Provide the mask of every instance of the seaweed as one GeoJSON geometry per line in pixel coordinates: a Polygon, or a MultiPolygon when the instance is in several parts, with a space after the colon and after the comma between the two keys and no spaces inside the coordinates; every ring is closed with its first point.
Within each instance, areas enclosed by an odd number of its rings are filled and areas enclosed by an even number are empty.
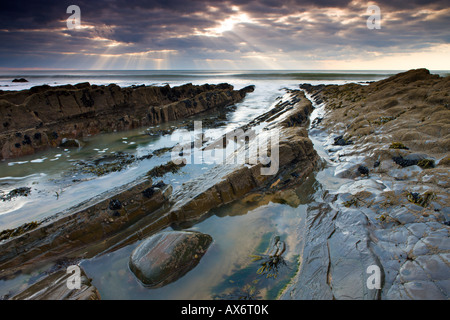
{"type": "Polygon", "coordinates": [[[262,260],[261,264],[260,262],[261,267],[257,270],[257,274],[260,275],[266,275],[267,278],[277,278],[279,271],[279,267],[283,265],[286,265],[286,262],[283,257],[279,256],[264,256],[266,255],[260,256],[254,255],[253,257],[253,261],[262,260]]]}
{"type": "Polygon", "coordinates": [[[362,175],[369,175],[369,169],[366,167],[361,165],[361,166],[358,167],[358,172],[362,175]]]}
{"type": "Polygon", "coordinates": [[[426,191],[423,195],[418,194],[420,193],[412,192],[408,192],[407,197],[408,201],[421,206],[423,207],[427,207],[431,201],[435,199],[436,198],[436,194],[430,191],[426,191]]]}
{"type": "Polygon", "coordinates": [[[348,138],[344,138],[344,136],[343,135],[337,136],[339,137],[334,138],[334,145],[343,146],[351,145],[354,143],[348,138]]]}
{"type": "Polygon", "coordinates": [[[274,244],[272,245],[274,252],[272,253],[260,255],[251,255],[253,261],[260,261],[259,263],[260,267],[258,269],[256,273],[259,275],[264,275],[268,278],[272,278],[276,279],[279,273],[279,268],[287,265],[286,261],[282,256],[286,250],[286,246],[284,242],[285,241],[281,241],[279,236],[274,237],[274,244]]]}
{"type": "Polygon", "coordinates": [[[170,172],[173,173],[177,173],[180,169],[186,165],[184,162],[180,164],[176,164],[172,161],[169,161],[168,163],[158,166],[154,168],[147,172],[147,176],[154,177],[161,177],[170,172]]]}
{"type": "Polygon", "coordinates": [[[356,207],[360,206],[359,205],[358,199],[355,197],[347,201],[343,202],[343,205],[348,208],[352,206],[353,204],[356,207]]]}
{"type": "Polygon", "coordinates": [[[419,161],[418,161],[417,165],[419,166],[423,169],[433,168],[435,167],[435,163],[434,160],[430,159],[423,159],[419,161]]]}
{"type": "Polygon", "coordinates": [[[392,149],[401,149],[408,150],[410,149],[403,144],[403,143],[398,142],[395,142],[391,143],[391,144],[389,148],[392,149]]]}
{"type": "Polygon", "coordinates": [[[0,241],[4,240],[21,235],[38,227],[42,222],[38,222],[34,221],[30,223],[26,223],[14,229],[7,229],[0,232],[0,241]]]}
{"type": "Polygon", "coordinates": [[[260,295],[260,291],[254,286],[247,284],[241,289],[237,288],[232,291],[231,293],[212,296],[214,300],[258,300],[263,298],[260,295]]]}

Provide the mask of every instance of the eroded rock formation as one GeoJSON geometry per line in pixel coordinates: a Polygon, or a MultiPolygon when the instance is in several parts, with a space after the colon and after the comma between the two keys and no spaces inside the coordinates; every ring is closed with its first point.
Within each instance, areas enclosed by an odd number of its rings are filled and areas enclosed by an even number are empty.
{"type": "Polygon", "coordinates": [[[242,100],[248,92],[252,92],[254,88],[251,86],[235,91],[232,85],[226,84],[211,85],[207,84],[200,86],[189,84],[172,88],[168,85],[163,87],[143,86],[122,88],[116,85],[100,86],[82,83],[75,85],[68,85],[55,87],[45,86],[34,87],[30,89],[16,92],[10,91],[0,91],[0,117],[2,121],[0,128],[0,159],[13,158],[34,153],[47,148],[59,146],[64,142],[103,132],[108,132],[124,130],[145,126],[150,126],[181,119],[206,111],[226,107],[242,100]]]}

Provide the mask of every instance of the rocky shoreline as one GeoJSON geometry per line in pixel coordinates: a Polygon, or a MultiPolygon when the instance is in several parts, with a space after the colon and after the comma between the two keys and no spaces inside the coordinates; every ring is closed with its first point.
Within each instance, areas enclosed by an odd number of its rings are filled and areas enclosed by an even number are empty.
{"type": "MultiPolygon", "coordinates": [[[[144,285],[159,286],[173,282],[195,267],[214,239],[204,234],[184,232],[159,232],[165,228],[192,225],[205,218],[211,210],[238,201],[250,201],[255,197],[296,207],[298,203],[293,190],[300,187],[307,177],[313,175],[322,189],[308,205],[303,246],[299,255],[299,270],[282,292],[279,299],[448,299],[450,292],[449,182],[450,114],[450,77],[443,78],[430,74],[428,70],[418,68],[383,80],[366,84],[326,85],[301,85],[299,90],[289,90],[273,108],[239,129],[258,129],[257,136],[264,137],[278,131],[279,171],[274,175],[262,175],[263,164],[244,164],[218,165],[187,182],[174,191],[169,181],[153,183],[151,176],[163,179],[165,172],[176,169],[168,163],[143,179],[94,198],[44,221],[33,222],[19,230],[11,230],[0,244],[0,278],[10,278],[35,266],[67,261],[76,261],[114,251],[138,240],[146,239],[130,257],[130,269],[144,285]],[[368,269],[375,265],[381,272],[381,286],[375,289],[367,287],[368,269]],[[154,261],[155,268],[149,268],[149,260],[154,261]]],[[[100,121],[95,113],[91,119],[65,117],[58,129],[58,145],[64,139],[76,139],[83,131],[93,127],[118,130],[176,120],[208,110],[225,107],[242,100],[253,86],[236,91],[230,85],[202,86],[120,88],[116,86],[100,87],[83,84],[65,87],[66,95],[57,90],[34,88],[29,92],[11,93],[0,102],[9,107],[14,104],[23,108],[31,101],[53,101],[51,97],[65,97],[79,106],[88,91],[96,106],[101,101],[107,110],[121,109],[100,121]],[[163,105],[148,107],[151,95],[153,103],[163,105]],[[121,120],[128,111],[128,121],[121,120]],[[131,105],[123,106],[124,101],[131,101],[131,105]],[[73,130],[75,124],[81,131],[73,130]]],[[[48,285],[49,276],[26,289],[21,296],[27,297],[47,286],[49,292],[57,292],[60,298],[77,299],[101,298],[97,290],[85,281],[85,294],[74,296],[48,285]]],[[[29,135],[44,128],[20,127],[10,119],[7,132],[1,133],[4,158],[23,154],[12,151],[17,140],[16,131],[29,135]]],[[[205,150],[218,144],[228,145],[227,136],[212,142],[202,141],[201,149],[205,150]]],[[[250,147],[244,141],[230,157],[242,152],[252,154],[250,147]]],[[[34,152],[51,144],[38,145],[25,143],[34,152]]],[[[54,130],[50,120],[43,127],[48,131],[54,130]]],[[[56,271],[49,274],[55,277],[63,276],[56,271]]],[[[34,298],[57,297],[45,294],[34,298]]]]}
{"type": "Polygon", "coordinates": [[[113,84],[106,86],[99,86],[86,83],[82,83],[75,85],[69,85],[54,87],[44,85],[17,92],[11,91],[0,91],[0,117],[2,121],[0,128],[0,160],[14,158],[31,154],[52,147],[79,147],[77,139],[105,132],[122,131],[145,126],[152,126],[171,121],[181,120],[194,115],[210,110],[217,110],[234,104],[242,100],[246,94],[253,91],[254,87],[250,86],[236,91],[230,84],[206,85],[198,86],[190,84],[172,88],[168,85],[163,87],[145,86],[138,86],[123,88],[113,84]]]}
{"type": "Polygon", "coordinates": [[[302,85],[303,89],[315,103],[316,111],[309,135],[321,150],[321,157],[327,161],[327,182],[329,192],[321,200],[311,204],[308,215],[306,244],[303,249],[301,269],[283,295],[282,299],[448,299],[450,294],[450,239],[449,235],[450,205],[448,194],[449,182],[450,116],[449,101],[450,77],[440,78],[423,69],[409,71],[366,86],[351,84],[339,86],[318,86],[302,85]],[[371,274],[366,270],[370,265],[379,267],[381,274],[380,288],[368,288],[366,282],[371,274]],[[407,159],[406,164],[395,161],[400,157],[407,159]],[[425,158],[433,165],[420,165],[425,158]]]}
{"type": "MultiPolygon", "coordinates": [[[[265,129],[260,134],[270,134],[271,130],[281,130],[280,134],[283,138],[277,146],[279,153],[279,171],[277,175],[262,175],[262,163],[251,165],[237,164],[228,166],[219,165],[214,169],[216,178],[212,180],[209,173],[194,179],[185,184],[173,196],[171,186],[161,182],[153,185],[150,177],[122,187],[106,195],[102,195],[43,221],[34,224],[32,230],[25,229],[17,236],[13,236],[0,244],[0,268],[2,277],[14,277],[14,275],[55,261],[71,259],[85,259],[101,253],[111,252],[132,242],[152,235],[169,226],[195,222],[202,219],[210,210],[250,195],[272,194],[273,198],[283,199],[284,195],[283,191],[300,182],[313,171],[318,159],[305,128],[308,122],[308,116],[312,111],[312,105],[300,90],[289,92],[285,101],[280,101],[275,109],[270,111],[245,127],[246,131],[257,125],[264,125],[265,129]]],[[[244,144],[234,152],[247,152],[250,148],[249,144],[244,144]]],[[[11,234],[19,234],[14,229],[11,234]]]]}

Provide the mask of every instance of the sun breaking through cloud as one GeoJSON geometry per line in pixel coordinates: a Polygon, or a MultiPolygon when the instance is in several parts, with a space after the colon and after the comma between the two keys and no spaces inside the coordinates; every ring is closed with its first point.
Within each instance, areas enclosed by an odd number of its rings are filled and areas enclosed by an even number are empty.
{"type": "Polygon", "coordinates": [[[403,69],[422,67],[433,69],[450,69],[449,49],[450,33],[448,26],[450,19],[450,8],[447,1],[427,1],[417,0],[407,3],[397,0],[366,1],[358,0],[288,0],[284,1],[266,0],[239,0],[217,1],[198,0],[140,1],[99,0],[94,3],[84,0],[76,1],[81,10],[81,24],[79,29],[69,30],[65,23],[69,16],[65,11],[72,2],[48,0],[31,2],[19,1],[3,2],[0,6],[0,41],[4,44],[0,49],[0,68],[111,69],[317,69],[403,69]],[[382,28],[378,30],[367,29],[367,7],[376,4],[381,10],[382,28]]]}

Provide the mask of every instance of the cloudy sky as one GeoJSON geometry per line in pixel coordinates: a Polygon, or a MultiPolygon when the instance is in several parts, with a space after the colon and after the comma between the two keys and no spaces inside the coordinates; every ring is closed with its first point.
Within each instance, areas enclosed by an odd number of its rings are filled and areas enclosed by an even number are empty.
{"type": "Polygon", "coordinates": [[[356,0],[289,0],[285,1],[265,0],[232,0],[226,1],[188,0],[102,0],[98,1],[78,0],[56,0],[33,1],[7,0],[0,3],[0,70],[27,69],[182,69],[286,69],[295,70],[320,69],[399,70],[422,67],[434,70],[450,70],[450,1],[413,0],[409,1],[391,0],[368,1],[356,0]],[[68,5],[77,5],[81,12],[80,26],[74,30],[67,27],[67,20],[71,15],[66,12],[68,5]],[[377,5],[381,12],[381,29],[369,29],[366,22],[372,13],[366,10],[372,5],[377,5]]]}

